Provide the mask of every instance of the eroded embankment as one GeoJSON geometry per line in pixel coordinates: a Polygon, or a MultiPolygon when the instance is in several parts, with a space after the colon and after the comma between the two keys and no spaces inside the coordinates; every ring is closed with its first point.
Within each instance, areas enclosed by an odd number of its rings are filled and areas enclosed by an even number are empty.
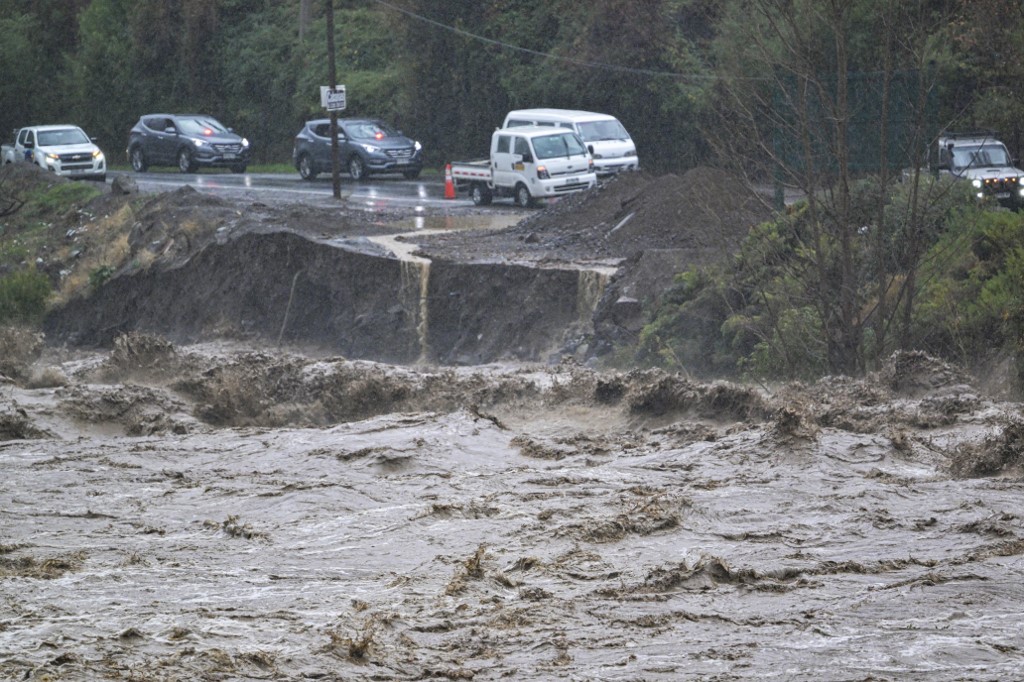
{"type": "Polygon", "coordinates": [[[363,240],[355,248],[284,232],[243,235],[226,243],[212,244],[179,265],[116,276],[86,298],[80,298],[53,312],[44,323],[47,338],[85,345],[107,345],[121,332],[140,331],[159,334],[178,342],[189,343],[218,337],[304,344],[356,358],[405,364],[422,360],[444,364],[479,364],[503,359],[542,360],[587,329],[595,300],[593,273],[567,269],[541,269],[509,264],[405,261],[363,240]]]}

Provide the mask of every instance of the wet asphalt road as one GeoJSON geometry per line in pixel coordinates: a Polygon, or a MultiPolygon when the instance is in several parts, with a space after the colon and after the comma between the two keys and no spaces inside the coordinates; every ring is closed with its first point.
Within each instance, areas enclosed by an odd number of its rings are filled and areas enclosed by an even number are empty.
{"type": "MultiPolygon", "coordinates": [[[[110,173],[111,178],[120,174],[131,175],[143,192],[158,192],[171,191],[187,184],[199,191],[236,199],[259,201],[290,201],[319,204],[329,204],[338,200],[333,197],[333,184],[330,176],[322,176],[313,181],[304,181],[297,175],[251,173],[235,174],[218,171],[208,171],[192,174],[168,173],[139,173],[119,171],[110,173]]],[[[341,177],[341,200],[372,210],[391,208],[435,208],[473,205],[467,197],[444,200],[444,178],[423,178],[416,180],[407,180],[397,176],[377,176],[363,182],[354,182],[346,176],[341,177]]]]}

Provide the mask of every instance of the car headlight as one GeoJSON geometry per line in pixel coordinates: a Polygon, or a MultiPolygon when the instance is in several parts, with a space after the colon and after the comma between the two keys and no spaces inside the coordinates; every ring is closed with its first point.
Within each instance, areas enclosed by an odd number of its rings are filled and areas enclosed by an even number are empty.
{"type": "Polygon", "coordinates": [[[982,186],[982,181],[979,179],[975,179],[972,181],[972,185],[976,188],[981,188],[982,186]]]}
{"type": "Polygon", "coordinates": [[[414,144],[414,150],[418,152],[422,149],[422,145],[419,141],[415,141],[414,144]]]}
{"type": "Polygon", "coordinates": [[[99,160],[103,160],[104,158],[102,151],[98,150],[98,149],[94,151],[92,155],[94,159],[99,160]]]}
{"type": "Polygon", "coordinates": [[[197,147],[201,147],[207,144],[208,144],[206,140],[204,140],[196,138],[192,138],[191,140],[197,147]]]}
{"type": "Polygon", "coordinates": [[[364,148],[368,153],[378,153],[380,150],[380,148],[376,146],[368,144],[360,144],[360,146],[364,148]]]}
{"type": "Polygon", "coordinates": [[[59,160],[59,155],[55,153],[46,153],[45,156],[48,159],[54,161],[59,160]]]}
{"type": "Polygon", "coordinates": [[[241,144],[243,148],[248,148],[250,143],[249,142],[247,138],[243,138],[242,137],[241,144]]]}

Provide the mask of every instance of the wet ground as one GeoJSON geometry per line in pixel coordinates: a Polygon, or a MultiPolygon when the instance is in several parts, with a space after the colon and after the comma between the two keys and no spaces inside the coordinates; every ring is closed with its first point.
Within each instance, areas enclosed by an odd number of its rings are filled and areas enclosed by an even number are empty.
{"type": "Polygon", "coordinates": [[[109,353],[49,353],[24,370],[25,381],[0,385],[0,678],[15,680],[766,680],[1004,680],[1024,678],[1022,476],[1020,404],[991,401],[954,369],[920,355],[898,355],[876,376],[770,388],[698,383],[659,372],[598,372],[576,366],[407,367],[208,345],[181,348],[139,335],[120,338],[109,353]]]}

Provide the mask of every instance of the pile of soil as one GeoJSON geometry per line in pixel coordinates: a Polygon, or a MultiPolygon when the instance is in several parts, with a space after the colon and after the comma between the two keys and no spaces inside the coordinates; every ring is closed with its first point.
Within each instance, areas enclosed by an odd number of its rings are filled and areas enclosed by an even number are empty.
{"type": "Polygon", "coordinates": [[[486,259],[500,258],[524,261],[570,261],[619,260],[633,258],[642,252],[656,250],[687,250],[694,264],[733,251],[753,226],[769,217],[770,209],[763,199],[723,171],[707,167],[697,167],[680,176],[673,174],[654,176],[644,173],[623,173],[592,190],[564,197],[503,231],[479,231],[431,236],[420,240],[422,255],[486,259]]]}

